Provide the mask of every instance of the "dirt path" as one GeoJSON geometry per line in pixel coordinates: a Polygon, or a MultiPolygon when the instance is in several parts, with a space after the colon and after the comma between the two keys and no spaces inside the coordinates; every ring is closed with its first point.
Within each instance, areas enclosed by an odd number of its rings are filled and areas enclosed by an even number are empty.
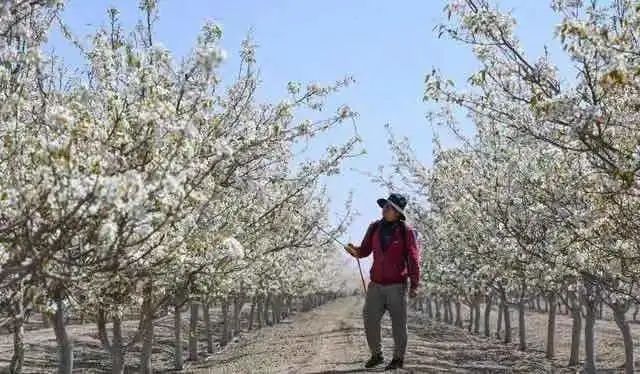
{"type": "MultiPolygon", "coordinates": [[[[361,318],[362,296],[337,300],[312,311],[294,314],[293,319],[278,325],[247,333],[246,317],[243,326],[244,332],[221,352],[212,355],[206,354],[206,343],[202,338],[199,343],[200,362],[186,362],[186,372],[211,373],[349,373],[365,372],[361,366],[368,356],[361,318]]],[[[527,331],[528,353],[517,352],[515,343],[509,346],[469,334],[464,330],[428,320],[410,311],[409,342],[405,372],[424,373],[539,373],[574,374],[579,368],[566,368],[570,339],[571,319],[565,315],[557,315],[555,369],[543,357],[547,315],[527,312],[527,331]]],[[[100,345],[94,324],[73,325],[67,328],[74,341],[74,373],[110,373],[109,356],[100,345]]],[[[56,347],[53,331],[32,319],[26,334],[25,374],[56,372],[56,347]]],[[[597,366],[600,373],[617,374],[624,359],[620,334],[612,320],[598,320],[596,326],[597,366]]],[[[155,321],[155,339],[153,361],[154,370],[159,373],[172,372],[174,356],[174,324],[172,314],[155,321]]],[[[11,335],[0,335],[0,374],[8,366],[12,351],[11,335]]],[[[127,372],[139,372],[140,345],[136,345],[126,354],[127,372]]],[[[382,322],[386,360],[391,358],[392,341],[388,315],[382,322]]],[[[214,336],[221,336],[221,320],[219,310],[214,309],[214,336]]],[[[128,341],[135,332],[137,321],[129,321],[124,324],[124,331],[128,341]]],[[[640,324],[632,324],[634,341],[640,341],[640,324]]],[[[517,340],[517,318],[512,314],[512,336],[517,340]]],[[[185,311],[183,324],[185,340],[189,321],[185,311]]],[[[492,330],[494,333],[497,314],[492,312],[492,330]]],[[[468,320],[467,310],[463,308],[464,319],[468,320]]]]}
{"type": "MultiPolygon", "coordinates": [[[[192,366],[187,372],[202,373],[348,373],[366,372],[361,366],[368,357],[361,318],[362,300],[359,296],[335,301],[308,313],[301,314],[288,323],[264,329],[242,337],[240,341],[223,352],[212,356],[205,362],[192,366]]],[[[414,315],[410,322],[409,346],[405,364],[406,370],[398,372],[420,373],[552,373],[551,365],[539,353],[522,353],[468,334],[462,330],[420,319],[414,315]]],[[[383,328],[385,358],[391,358],[392,340],[388,316],[384,317],[383,328]]]]}

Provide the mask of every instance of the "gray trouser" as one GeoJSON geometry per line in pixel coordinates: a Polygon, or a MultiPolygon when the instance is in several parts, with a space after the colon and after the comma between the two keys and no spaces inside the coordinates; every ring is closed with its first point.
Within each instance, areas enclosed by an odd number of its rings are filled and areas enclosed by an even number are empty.
{"type": "Polygon", "coordinates": [[[371,282],[368,288],[363,313],[365,331],[368,344],[372,355],[382,354],[381,335],[381,320],[386,310],[389,311],[392,323],[392,331],[394,342],[394,358],[403,359],[407,348],[407,284],[382,285],[371,282]]]}

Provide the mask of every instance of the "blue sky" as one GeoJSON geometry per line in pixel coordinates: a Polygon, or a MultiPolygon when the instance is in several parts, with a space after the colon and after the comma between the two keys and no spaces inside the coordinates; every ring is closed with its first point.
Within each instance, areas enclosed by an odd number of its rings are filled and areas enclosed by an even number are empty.
{"type": "MultiPolygon", "coordinates": [[[[186,54],[193,44],[199,30],[206,20],[213,20],[221,24],[224,32],[223,45],[230,57],[222,70],[225,75],[233,74],[237,66],[237,52],[242,40],[250,30],[259,47],[258,57],[263,83],[260,96],[270,101],[285,97],[287,81],[331,82],[350,74],[358,82],[332,99],[333,104],[346,104],[359,113],[358,127],[368,154],[358,159],[349,160],[344,166],[342,175],[327,180],[334,210],[340,211],[349,191],[354,190],[354,207],[361,213],[343,240],[359,243],[368,223],[380,216],[374,200],[389,193],[352,169],[373,172],[390,161],[384,125],[389,122],[398,136],[408,136],[421,159],[427,164],[431,163],[431,130],[425,118],[428,106],[422,102],[424,75],[436,66],[456,81],[463,83],[476,66],[467,48],[450,41],[438,39],[433,29],[443,18],[444,0],[380,1],[354,0],[329,0],[315,1],[281,0],[266,1],[252,0],[160,0],[160,19],[156,28],[156,39],[178,56],[186,54]]],[[[557,43],[553,38],[553,28],[560,20],[550,9],[548,1],[501,1],[502,8],[513,10],[519,22],[518,33],[531,56],[540,55],[544,45],[552,45],[552,52],[557,52],[557,43]]],[[[111,6],[119,8],[124,26],[132,27],[138,18],[139,13],[136,0],[68,0],[63,18],[77,36],[85,36],[106,21],[106,9],[111,6]]],[[[73,65],[80,61],[72,47],[54,32],[49,46],[73,65]]],[[[349,128],[332,133],[333,143],[350,133],[349,128]]],[[[454,145],[454,138],[442,135],[445,145],[454,145]]],[[[322,147],[315,147],[311,153],[321,152],[322,147]]]]}

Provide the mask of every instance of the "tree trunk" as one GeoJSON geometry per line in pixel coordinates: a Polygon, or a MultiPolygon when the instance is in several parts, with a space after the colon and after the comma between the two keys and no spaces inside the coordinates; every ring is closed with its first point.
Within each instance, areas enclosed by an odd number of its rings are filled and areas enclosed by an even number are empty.
{"type": "Polygon", "coordinates": [[[432,307],[431,298],[430,297],[426,297],[425,300],[427,316],[429,319],[433,319],[433,311],[432,307]]]}
{"type": "Polygon", "coordinates": [[[58,348],[58,374],[72,374],[73,368],[73,351],[72,342],[67,333],[65,323],[64,306],[63,299],[59,291],[55,297],[56,309],[53,322],[55,335],[58,348]]]}
{"type": "Polygon", "coordinates": [[[628,304],[615,304],[612,308],[614,314],[614,318],[616,323],[623,337],[624,347],[625,351],[625,355],[624,374],[633,374],[634,370],[634,362],[633,341],[629,325],[626,319],[625,313],[628,309],[628,304]]]}
{"type": "MultiPolygon", "coordinates": [[[[587,294],[584,299],[584,305],[586,310],[585,321],[585,357],[584,368],[585,374],[596,374],[595,359],[595,348],[594,339],[595,341],[594,329],[596,317],[596,305],[594,300],[587,294]]],[[[588,294],[591,290],[587,290],[588,294]]]]}
{"type": "Polygon", "coordinates": [[[477,297],[474,303],[474,333],[476,334],[480,334],[480,325],[481,321],[480,306],[480,301],[477,297]]]}
{"type": "Polygon", "coordinates": [[[469,309],[469,319],[467,329],[469,333],[471,333],[473,329],[474,312],[475,310],[472,303],[468,305],[469,309]]]}
{"type": "Polygon", "coordinates": [[[500,333],[501,335],[503,319],[504,311],[504,305],[502,300],[499,302],[498,309],[497,327],[496,332],[496,338],[499,339],[501,338],[500,333]]]}
{"type": "Polygon", "coordinates": [[[182,313],[180,303],[177,303],[174,308],[174,340],[175,338],[174,347],[174,368],[177,370],[182,370],[184,366],[183,351],[182,323],[182,313]]]}
{"type": "Polygon", "coordinates": [[[207,346],[207,352],[213,354],[214,350],[213,331],[210,314],[210,304],[206,303],[203,306],[203,315],[205,327],[205,331],[207,346]]]}
{"type": "Polygon", "coordinates": [[[424,301],[426,301],[422,298],[418,297],[415,299],[419,306],[418,305],[419,311],[422,315],[423,314],[426,312],[424,301]]]}
{"type": "Polygon", "coordinates": [[[451,298],[447,298],[444,302],[443,307],[447,312],[449,317],[448,322],[449,324],[454,325],[455,323],[455,318],[454,314],[455,304],[452,300],[451,298]]]}
{"type": "Polygon", "coordinates": [[[112,348],[111,343],[108,336],[106,325],[106,314],[103,308],[98,308],[96,315],[96,321],[98,332],[98,337],[103,347],[106,351],[111,352],[112,348]]]}
{"type": "Polygon", "coordinates": [[[444,322],[452,325],[453,323],[453,310],[451,307],[451,299],[448,295],[447,297],[442,299],[442,308],[444,311],[444,322]]]}
{"type": "Polygon", "coordinates": [[[112,355],[112,373],[117,374],[123,374],[125,370],[124,349],[124,343],[122,331],[122,321],[120,315],[116,313],[112,318],[113,328],[113,339],[111,357],[112,355]]]}
{"type": "Polygon", "coordinates": [[[440,297],[436,297],[435,300],[435,308],[436,310],[435,315],[436,321],[440,322],[442,318],[440,301],[440,297]]]}
{"type": "Polygon", "coordinates": [[[489,294],[486,298],[486,300],[484,312],[484,336],[486,337],[490,337],[490,320],[492,304],[492,298],[489,294]]]}
{"type": "Polygon", "coordinates": [[[562,307],[562,303],[559,301],[557,301],[557,306],[556,306],[559,313],[561,314],[566,313],[566,307],[564,312],[563,313],[562,307]]]}
{"type": "Polygon", "coordinates": [[[13,354],[11,359],[10,368],[10,373],[15,374],[21,374],[24,362],[24,318],[15,316],[13,323],[13,354]]]}
{"type": "Polygon", "coordinates": [[[444,305],[443,304],[444,314],[444,321],[446,324],[450,324],[452,319],[449,312],[449,306],[448,308],[449,303],[449,299],[447,298],[446,297],[443,301],[444,305]]]}
{"type": "Polygon", "coordinates": [[[142,321],[142,350],[140,358],[141,362],[140,366],[141,368],[141,373],[146,374],[150,374],[153,372],[152,361],[152,357],[154,338],[154,334],[153,315],[154,311],[153,298],[153,283],[151,280],[147,280],[143,289],[143,299],[141,315],[142,321]]]}
{"type": "MultiPolygon", "coordinates": [[[[263,299],[260,295],[257,299],[257,307],[256,316],[257,320],[258,328],[262,328],[263,326],[263,299]]],[[[303,299],[303,304],[304,304],[302,309],[306,311],[306,298],[303,299]]]]}
{"type": "Polygon", "coordinates": [[[271,299],[271,316],[272,324],[278,324],[278,297],[276,296],[272,296],[271,299]]]}
{"type": "Polygon", "coordinates": [[[189,361],[198,361],[198,341],[199,333],[198,329],[199,313],[198,303],[191,301],[190,304],[190,316],[189,337],[188,341],[189,347],[189,361]]]}
{"type": "Polygon", "coordinates": [[[240,321],[241,311],[244,303],[243,298],[242,296],[236,296],[234,300],[234,309],[233,313],[234,317],[233,330],[233,336],[236,336],[240,334],[241,330],[241,319],[240,321]]]}
{"type": "Polygon", "coordinates": [[[600,300],[599,305],[598,317],[601,321],[604,317],[604,314],[603,309],[604,311],[603,304],[605,304],[601,301],[600,300]]]}
{"type": "Polygon", "coordinates": [[[457,327],[462,327],[463,325],[461,313],[461,302],[458,300],[456,300],[455,303],[456,316],[455,325],[457,327]]]}
{"type": "Polygon", "coordinates": [[[443,317],[443,322],[445,323],[449,323],[449,311],[447,307],[447,299],[443,299],[442,301],[443,317]]]}
{"type": "Polygon", "coordinates": [[[256,304],[255,297],[253,297],[251,302],[251,306],[248,321],[248,330],[251,331],[253,330],[254,320],[255,316],[256,304]]]}
{"type": "Polygon", "coordinates": [[[535,299],[536,308],[536,312],[540,312],[539,313],[543,311],[541,305],[540,300],[540,296],[537,296],[535,299]]]}
{"type": "Polygon", "coordinates": [[[13,305],[12,311],[13,337],[13,353],[9,369],[11,374],[18,374],[22,373],[24,361],[24,322],[25,318],[24,305],[24,295],[21,284],[19,289],[16,293],[12,301],[13,305]]]}
{"type": "MultiPolygon", "coordinates": [[[[287,318],[290,312],[290,306],[288,302],[288,297],[284,294],[281,299],[281,321],[287,318]]],[[[333,301],[330,295],[327,297],[329,301],[333,301]]]]}
{"type": "MultiPolygon", "coordinates": [[[[284,300],[283,296],[278,296],[276,299],[275,304],[277,308],[277,314],[276,312],[277,318],[277,323],[281,323],[283,318],[283,312],[284,300]]],[[[329,303],[328,302],[328,295],[324,295],[323,298],[323,304],[329,303]]]]}
{"type": "Polygon", "coordinates": [[[582,331],[582,319],[580,299],[576,298],[574,293],[570,292],[568,296],[572,319],[572,332],[571,345],[570,356],[568,366],[576,366],[579,364],[580,356],[580,343],[582,331]]]}
{"type": "Polygon", "coordinates": [[[221,307],[222,317],[223,323],[221,341],[221,346],[225,346],[228,344],[229,338],[229,303],[227,299],[225,298],[222,302],[221,307]]]}
{"type": "Polygon", "coordinates": [[[525,307],[525,303],[521,300],[518,305],[518,311],[519,319],[518,323],[519,337],[519,351],[525,351],[527,347],[526,340],[526,326],[525,321],[526,317],[525,312],[526,312],[525,307]]]}
{"type": "Polygon", "coordinates": [[[635,304],[634,308],[633,319],[634,322],[637,321],[637,316],[640,311],[640,304],[635,304]]]}
{"type": "MultiPolygon", "coordinates": [[[[263,316],[265,324],[269,326],[273,323],[270,323],[269,318],[269,307],[271,303],[271,296],[269,293],[266,297],[264,304],[264,316],[263,316]]],[[[317,301],[317,300],[315,297],[313,302],[314,308],[317,301]]]]}
{"type": "Polygon", "coordinates": [[[548,298],[550,307],[548,314],[547,332],[546,353],[546,359],[553,359],[555,355],[555,338],[556,316],[556,307],[555,309],[556,302],[556,298],[555,294],[550,294],[548,298]]]}
{"type": "Polygon", "coordinates": [[[504,343],[509,344],[512,342],[511,320],[510,310],[508,304],[505,299],[505,301],[503,301],[503,310],[504,328],[505,334],[504,339],[504,343]]]}

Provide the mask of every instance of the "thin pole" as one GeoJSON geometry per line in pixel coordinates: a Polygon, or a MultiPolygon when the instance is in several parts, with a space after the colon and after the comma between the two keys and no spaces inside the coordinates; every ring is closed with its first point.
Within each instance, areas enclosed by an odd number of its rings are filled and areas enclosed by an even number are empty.
{"type": "MultiPolygon", "coordinates": [[[[346,248],[346,245],[336,238],[330,233],[317,223],[313,222],[312,224],[316,227],[328,237],[344,248],[346,248]]],[[[358,267],[361,278],[364,293],[366,294],[366,290],[367,291],[365,282],[364,278],[360,261],[358,257],[356,257],[358,267]]],[[[291,210],[295,212],[299,215],[302,216],[300,213],[293,209],[291,210]]]]}
{"type": "Polygon", "coordinates": [[[363,275],[363,274],[360,262],[358,257],[356,257],[357,262],[359,270],[360,275],[361,277],[364,294],[366,295],[367,290],[365,282],[363,275]]]}
{"type": "MultiPolygon", "coordinates": [[[[317,223],[313,224],[322,232],[337,243],[343,247],[347,247],[343,243],[334,237],[317,223]]],[[[358,257],[356,257],[358,267],[361,278],[364,293],[366,294],[366,286],[364,278],[360,261],[358,257]]]]}

